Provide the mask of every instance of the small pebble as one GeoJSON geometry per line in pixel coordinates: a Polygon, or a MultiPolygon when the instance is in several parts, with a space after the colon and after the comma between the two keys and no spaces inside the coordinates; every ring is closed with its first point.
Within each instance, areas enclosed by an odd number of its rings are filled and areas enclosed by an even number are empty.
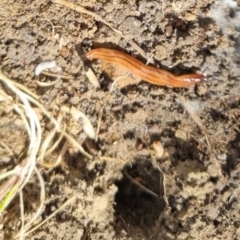
{"type": "Polygon", "coordinates": [[[162,158],[164,153],[164,149],[161,142],[159,141],[154,141],[153,143],[153,147],[155,152],[156,159],[157,158],[161,159],[162,158]]]}
{"type": "Polygon", "coordinates": [[[189,197],[189,195],[187,191],[183,191],[182,190],[181,195],[184,200],[187,200],[189,197]]]}
{"type": "Polygon", "coordinates": [[[186,141],[188,140],[188,134],[185,130],[181,129],[177,129],[175,133],[175,137],[183,140],[186,141]]]}
{"type": "Polygon", "coordinates": [[[165,33],[167,37],[171,37],[173,34],[173,29],[172,25],[167,25],[165,29],[165,33]]]}
{"type": "Polygon", "coordinates": [[[170,156],[171,156],[176,152],[176,148],[173,146],[169,146],[168,148],[167,146],[167,151],[169,155],[170,156]]]}
{"type": "Polygon", "coordinates": [[[219,212],[218,208],[213,206],[210,206],[208,210],[207,215],[211,220],[215,220],[218,216],[219,212]]]}
{"type": "Polygon", "coordinates": [[[217,178],[218,176],[218,171],[215,165],[213,164],[212,164],[208,166],[207,171],[212,178],[217,178]]]}
{"type": "Polygon", "coordinates": [[[111,108],[111,109],[113,112],[117,112],[122,110],[123,106],[121,105],[116,105],[111,108]]]}
{"type": "Polygon", "coordinates": [[[87,166],[87,170],[90,172],[95,170],[95,162],[89,162],[89,164],[87,166]]]}
{"type": "Polygon", "coordinates": [[[144,157],[150,157],[150,153],[148,149],[143,149],[139,151],[138,150],[138,155],[144,157]]]}
{"type": "Polygon", "coordinates": [[[177,214],[178,219],[182,220],[186,219],[186,218],[188,214],[188,210],[186,208],[183,208],[178,212],[178,216],[177,214]]]}
{"type": "Polygon", "coordinates": [[[79,97],[75,96],[76,97],[72,97],[70,100],[70,103],[73,105],[77,105],[79,103],[80,99],[79,97]]]}
{"type": "Polygon", "coordinates": [[[63,58],[67,58],[69,55],[69,49],[67,47],[63,46],[60,52],[60,53],[63,58]]]}
{"type": "Polygon", "coordinates": [[[227,158],[227,154],[225,153],[221,153],[223,154],[218,154],[217,157],[218,160],[221,161],[222,164],[226,164],[227,158]]]}
{"type": "Polygon", "coordinates": [[[186,13],[185,17],[187,21],[192,21],[196,20],[196,15],[194,15],[196,14],[186,13]]]}
{"type": "Polygon", "coordinates": [[[215,188],[220,192],[222,192],[226,186],[227,185],[220,180],[219,179],[215,185],[215,188]]]}
{"type": "Polygon", "coordinates": [[[11,161],[11,157],[7,156],[4,156],[0,158],[0,163],[2,163],[6,164],[10,162],[11,161]]]}

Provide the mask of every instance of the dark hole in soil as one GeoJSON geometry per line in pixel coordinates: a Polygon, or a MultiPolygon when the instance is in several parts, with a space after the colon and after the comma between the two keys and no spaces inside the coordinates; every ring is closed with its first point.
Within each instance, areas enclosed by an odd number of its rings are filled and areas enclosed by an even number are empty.
{"type": "Polygon", "coordinates": [[[130,167],[125,167],[123,170],[123,178],[119,181],[115,182],[118,188],[118,192],[115,197],[116,207],[115,206],[116,217],[121,219],[129,224],[142,226],[151,225],[157,220],[161,212],[165,206],[165,202],[163,198],[164,193],[163,182],[163,177],[161,172],[156,168],[154,168],[151,162],[147,160],[138,160],[130,167]]]}

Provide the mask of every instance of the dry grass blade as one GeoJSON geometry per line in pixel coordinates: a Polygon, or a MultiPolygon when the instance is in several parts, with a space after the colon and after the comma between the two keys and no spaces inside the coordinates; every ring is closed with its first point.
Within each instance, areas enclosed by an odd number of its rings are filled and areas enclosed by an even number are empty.
{"type": "Polygon", "coordinates": [[[72,80],[75,78],[72,76],[63,75],[47,72],[48,71],[43,71],[41,74],[46,76],[59,78],[63,79],[72,80]]]}
{"type": "Polygon", "coordinates": [[[22,225],[21,223],[20,238],[19,237],[20,240],[24,239],[24,222],[25,224],[24,217],[24,206],[23,195],[22,191],[19,191],[19,197],[20,207],[21,219],[22,225]]]}
{"type": "Polygon", "coordinates": [[[14,93],[19,99],[22,102],[21,109],[18,104],[12,103],[16,112],[20,115],[25,125],[28,134],[29,140],[29,144],[27,156],[27,160],[23,167],[22,171],[21,176],[24,180],[21,185],[21,189],[23,188],[28,181],[31,176],[36,163],[36,156],[40,146],[41,142],[41,128],[39,120],[36,113],[32,107],[31,107],[29,102],[28,99],[29,96],[16,86],[15,83],[5,76],[0,72],[0,81],[14,93]]]}
{"type": "MultiPolygon", "coordinates": [[[[20,84],[13,81],[0,72],[0,83],[2,84],[12,92],[13,97],[8,95],[0,88],[0,99],[13,106],[12,108],[20,117],[25,125],[28,138],[28,143],[26,157],[22,160],[21,164],[17,165],[14,169],[6,172],[0,175],[0,180],[10,178],[1,186],[0,195],[0,213],[2,213],[15,196],[19,193],[21,217],[21,228],[20,232],[17,236],[23,239],[26,232],[41,213],[45,202],[45,193],[44,182],[40,173],[36,167],[37,159],[37,155],[40,149],[42,142],[42,129],[38,115],[32,105],[35,105],[39,111],[49,118],[50,122],[54,125],[55,129],[51,132],[50,136],[47,136],[42,146],[40,153],[40,157],[42,160],[43,165],[50,164],[44,161],[47,152],[49,154],[58,147],[55,143],[50,149],[49,145],[56,133],[61,133],[57,142],[60,143],[64,135],[67,140],[63,146],[57,160],[50,166],[53,167],[59,164],[62,160],[68,148],[68,143],[70,143],[80,151],[85,156],[89,159],[93,157],[85,152],[81,145],[71,136],[65,132],[65,128],[63,128],[61,123],[63,114],[61,113],[59,118],[57,121],[38,101],[38,96],[32,93],[20,84]],[[40,184],[40,203],[33,217],[26,222],[24,218],[24,207],[22,190],[28,182],[33,173],[35,173],[40,184]],[[18,101],[14,101],[14,95],[18,101]]],[[[7,148],[9,153],[12,154],[12,150],[7,148]]],[[[57,213],[55,212],[52,216],[57,213]]]]}
{"type": "MultiPolygon", "coordinates": [[[[39,97],[34,94],[29,94],[31,95],[25,95],[26,100],[38,107],[43,113],[46,117],[48,117],[50,121],[54,124],[58,131],[60,133],[67,138],[70,142],[72,144],[86,157],[89,159],[92,159],[92,156],[88,154],[76,140],[71,136],[61,129],[61,127],[55,118],[37,101],[38,98],[39,97]]],[[[20,88],[21,91],[23,88],[26,93],[30,93],[30,91],[26,88],[24,87],[20,84],[16,83],[1,73],[1,70],[0,73],[0,79],[1,79],[5,82],[7,82],[13,85],[17,85],[15,86],[20,88]]],[[[40,127],[40,124],[39,125],[40,127]]],[[[29,127],[28,128],[29,130],[29,127]]]]}
{"type": "Polygon", "coordinates": [[[5,179],[12,175],[16,175],[19,174],[20,170],[21,170],[21,166],[18,166],[18,165],[12,170],[8,171],[4,173],[1,173],[0,177],[0,181],[1,180],[5,179]]]}
{"type": "Polygon", "coordinates": [[[24,227],[24,231],[23,231],[24,233],[20,232],[20,234],[18,236],[25,233],[29,228],[30,228],[32,224],[40,215],[42,211],[44,205],[45,199],[45,194],[44,181],[38,169],[37,170],[36,166],[34,170],[38,178],[40,185],[40,204],[33,217],[28,222],[24,227]]]}
{"type": "MultiPolygon", "coordinates": [[[[55,128],[50,131],[42,144],[40,149],[39,152],[40,153],[38,159],[38,163],[39,161],[42,165],[44,161],[44,157],[45,157],[51,153],[52,153],[54,149],[58,146],[59,146],[61,140],[63,136],[61,133],[60,136],[58,139],[50,149],[49,148],[50,145],[53,140],[53,139],[57,132],[57,129],[55,125],[55,128]]],[[[57,121],[58,121],[59,125],[61,124],[63,116],[64,115],[60,114],[57,121]]],[[[65,130],[65,127],[62,128],[65,130]]]]}
{"type": "Polygon", "coordinates": [[[16,184],[19,179],[19,176],[16,174],[13,176],[7,181],[5,183],[2,187],[1,185],[0,192],[0,202],[2,201],[9,191],[9,189],[10,189],[16,184]]]}
{"type": "Polygon", "coordinates": [[[54,137],[57,131],[57,130],[55,127],[54,129],[50,131],[50,132],[45,139],[42,145],[41,146],[40,150],[39,151],[38,163],[39,161],[42,165],[44,157],[45,156],[47,155],[45,154],[47,150],[48,146],[49,148],[50,143],[54,137]]]}
{"type": "MultiPolygon", "coordinates": [[[[28,235],[42,226],[53,217],[61,210],[63,209],[70,204],[75,201],[76,201],[77,197],[75,196],[72,197],[68,200],[58,209],[47,218],[39,224],[33,228],[29,231],[24,233],[24,236],[27,236],[28,235]]],[[[15,236],[14,239],[18,238],[21,235],[19,234],[15,236]]]]}
{"type": "Polygon", "coordinates": [[[237,194],[238,196],[240,189],[240,185],[233,193],[229,199],[229,201],[227,202],[231,203],[234,198],[234,196],[235,198],[237,194]]]}
{"type": "Polygon", "coordinates": [[[56,167],[61,163],[64,156],[68,149],[68,145],[67,140],[62,148],[60,153],[56,161],[52,162],[48,162],[45,160],[44,159],[42,165],[47,168],[52,168],[56,167]]]}
{"type": "MultiPolygon", "coordinates": [[[[51,147],[46,151],[45,156],[45,157],[52,153],[59,145],[63,138],[63,134],[61,133],[57,140],[56,140],[52,146],[53,147],[51,147]]],[[[63,131],[65,131],[65,127],[66,128],[64,124],[63,131]]]]}
{"type": "Polygon", "coordinates": [[[45,69],[55,69],[59,74],[57,75],[57,79],[54,81],[46,83],[44,82],[36,81],[37,84],[41,87],[49,87],[53,86],[58,83],[61,79],[61,71],[62,73],[61,67],[58,66],[55,61],[47,61],[39,63],[35,69],[35,76],[39,76],[45,69]]]}
{"type": "Polygon", "coordinates": [[[5,93],[1,88],[0,90],[0,102],[1,102],[5,101],[3,102],[8,101],[13,101],[13,98],[5,93]]]}
{"type": "Polygon", "coordinates": [[[81,153],[82,155],[91,160],[93,159],[93,157],[85,151],[81,145],[70,135],[65,132],[59,131],[66,137],[67,141],[68,139],[70,143],[73,144],[74,147],[78,149],[81,153]]]}
{"type": "Polygon", "coordinates": [[[92,159],[92,156],[86,152],[80,144],[70,135],[61,129],[60,125],[59,124],[56,119],[52,116],[52,114],[47,111],[38,101],[32,98],[29,98],[29,101],[40,109],[47,118],[54,124],[58,131],[60,133],[69,140],[70,143],[74,145],[73,146],[79,150],[83,155],[89,159],[92,159]]]}
{"type": "Polygon", "coordinates": [[[57,84],[61,79],[62,78],[60,78],[56,80],[51,82],[44,82],[36,81],[37,85],[41,87],[51,87],[57,84]]]}
{"type": "Polygon", "coordinates": [[[0,71],[0,79],[1,79],[6,82],[10,82],[15,85],[18,89],[26,93],[30,96],[34,98],[35,99],[39,99],[39,97],[35,94],[33,93],[27,88],[23,85],[13,81],[6,76],[0,71]]]}
{"type": "MultiPolygon", "coordinates": [[[[18,100],[15,104],[11,96],[8,97],[9,103],[12,105],[15,112],[19,114],[25,124],[25,128],[27,131],[29,143],[27,149],[26,158],[22,161],[21,166],[18,165],[14,168],[18,170],[13,176],[3,187],[2,191],[1,212],[5,210],[5,209],[11,201],[16,195],[18,193],[20,198],[21,222],[21,232],[20,239],[23,239],[22,235],[25,230],[24,213],[24,206],[23,201],[22,190],[28,182],[34,171],[36,164],[36,158],[41,144],[42,132],[40,122],[37,115],[35,111],[32,107],[28,99],[32,97],[27,94],[19,88],[18,89],[19,84],[14,84],[16,83],[5,76],[0,72],[0,80],[2,84],[6,87],[15,95],[18,100]]],[[[43,184],[40,184],[42,188],[41,192],[45,191],[43,184]]],[[[38,179],[41,183],[41,177],[39,174],[38,179]]],[[[35,219],[33,218],[28,222],[30,223],[35,219]]]]}

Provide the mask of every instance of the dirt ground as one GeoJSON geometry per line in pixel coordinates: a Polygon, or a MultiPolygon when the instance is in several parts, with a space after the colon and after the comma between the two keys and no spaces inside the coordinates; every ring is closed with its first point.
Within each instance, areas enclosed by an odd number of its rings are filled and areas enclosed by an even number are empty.
{"type": "MultiPolygon", "coordinates": [[[[92,1],[81,0],[72,2],[98,15],[121,33],[114,31],[99,18],[78,11],[53,1],[0,0],[0,66],[3,73],[41,96],[41,101],[47,109],[62,105],[75,106],[88,116],[95,129],[100,118],[101,124],[98,141],[86,140],[83,132],[75,137],[94,158],[90,161],[79,153],[68,152],[60,166],[49,170],[39,166],[44,179],[47,198],[40,221],[45,219],[72,196],[77,196],[77,201],[63,210],[41,227],[29,235],[26,239],[66,239],[93,240],[104,239],[140,240],[206,239],[223,240],[240,239],[240,205],[238,201],[240,193],[240,44],[240,1],[226,0],[191,0],[159,1],[137,0],[92,1]],[[199,71],[205,74],[207,81],[187,88],[174,88],[155,86],[143,81],[138,84],[112,85],[115,79],[124,79],[128,82],[134,78],[114,65],[100,61],[84,62],[82,57],[84,52],[98,47],[117,49],[129,54],[144,62],[168,70],[177,75],[199,71]],[[58,84],[50,88],[39,87],[35,81],[49,81],[55,79],[41,75],[38,79],[33,73],[38,63],[53,59],[62,69],[64,74],[73,76],[73,79],[64,79],[58,84]],[[96,89],[89,81],[84,72],[89,66],[94,70],[101,87],[96,89]]],[[[12,114],[1,111],[0,128],[0,137],[18,156],[26,145],[26,133],[21,124],[17,122],[12,114]]],[[[9,239],[19,230],[20,224],[19,200],[15,199],[8,208],[2,221],[0,238],[9,239]]],[[[26,220],[31,217],[38,204],[39,198],[39,188],[34,177],[24,190],[24,201],[26,212],[26,220]]],[[[10,163],[4,162],[5,154],[0,154],[0,168],[10,163]]],[[[42,122],[42,126],[47,129],[47,123],[42,122]]]]}

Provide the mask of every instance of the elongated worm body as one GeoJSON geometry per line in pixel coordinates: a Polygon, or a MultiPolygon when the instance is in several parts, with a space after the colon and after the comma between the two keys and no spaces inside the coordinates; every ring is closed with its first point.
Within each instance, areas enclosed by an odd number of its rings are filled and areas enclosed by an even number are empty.
{"type": "Polygon", "coordinates": [[[152,84],[163,86],[176,87],[185,87],[193,85],[201,81],[205,81],[205,76],[202,74],[193,73],[195,74],[186,74],[177,76],[167,71],[151,66],[146,65],[140,61],[123,52],[116,50],[102,48],[99,48],[88,51],[84,56],[84,57],[90,60],[97,59],[104,60],[117,65],[124,68],[130,72],[134,75],[152,84]]]}

